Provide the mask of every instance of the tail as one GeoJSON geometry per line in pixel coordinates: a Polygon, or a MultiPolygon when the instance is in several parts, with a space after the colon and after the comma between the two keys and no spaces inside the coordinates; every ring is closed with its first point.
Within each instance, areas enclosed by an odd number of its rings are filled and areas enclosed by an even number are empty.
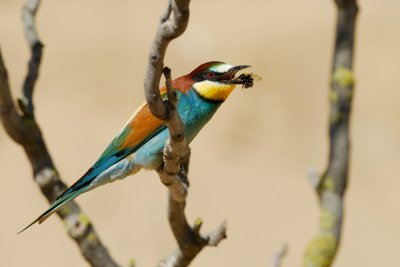
{"type": "MultiPolygon", "coordinates": [[[[129,174],[133,174],[133,170],[128,170],[125,165],[124,170],[120,170],[118,166],[114,171],[117,173],[118,178],[109,179],[106,177],[101,181],[93,183],[100,173],[106,170],[134,151],[135,150],[124,150],[111,155],[111,156],[101,159],[92,166],[85,174],[63,193],[59,196],[53,204],[42,214],[17,234],[21,233],[36,223],[41,223],[58,210],[64,205],[86,191],[93,189],[98,186],[102,184],[115,181],[117,179],[121,179],[125,177],[129,174]]],[[[136,168],[135,171],[136,172],[141,168],[136,168]]]]}
{"type": "Polygon", "coordinates": [[[68,192],[69,190],[65,191],[47,210],[32,222],[16,234],[20,234],[33,225],[37,223],[41,224],[43,222],[54,213],[58,210],[64,205],[75,198],[79,195],[84,192],[86,188],[82,188],[76,191],[68,192]]]}

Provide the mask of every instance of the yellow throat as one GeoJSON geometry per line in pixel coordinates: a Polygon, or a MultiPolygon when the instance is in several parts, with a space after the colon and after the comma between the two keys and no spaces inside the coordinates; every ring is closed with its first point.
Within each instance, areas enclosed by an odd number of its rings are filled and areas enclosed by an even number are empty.
{"type": "Polygon", "coordinates": [[[227,84],[206,80],[204,81],[198,82],[194,84],[193,83],[193,88],[196,90],[199,95],[206,99],[218,101],[222,101],[226,100],[229,95],[233,90],[236,86],[233,84],[227,84]]]}

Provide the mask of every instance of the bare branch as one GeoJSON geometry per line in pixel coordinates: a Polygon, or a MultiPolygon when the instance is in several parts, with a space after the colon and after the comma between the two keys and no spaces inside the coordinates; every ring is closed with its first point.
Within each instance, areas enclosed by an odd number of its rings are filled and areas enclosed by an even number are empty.
{"type": "Polygon", "coordinates": [[[190,151],[187,145],[184,132],[184,126],[180,118],[176,108],[176,103],[177,99],[172,87],[171,72],[169,68],[163,68],[163,63],[167,47],[171,40],[181,35],[185,30],[187,26],[189,17],[189,0],[170,0],[168,5],[161,18],[159,27],[154,41],[150,50],[149,61],[144,85],[147,103],[153,115],[166,122],[170,136],[164,148],[163,155],[163,159],[164,163],[157,170],[162,182],[169,190],[169,203],[168,216],[171,228],[177,241],[179,248],[157,265],[160,267],[179,267],[188,266],[197,254],[206,246],[216,246],[220,241],[226,237],[226,224],[225,222],[215,231],[205,236],[200,235],[200,229],[202,222],[199,218],[192,228],[188,223],[184,211],[186,203],[187,188],[189,184],[187,175],[190,156],[190,151]],[[159,89],[160,79],[163,71],[165,76],[168,100],[162,101],[159,89]],[[169,17],[173,14],[172,18],[169,17]]]}
{"type": "Polygon", "coordinates": [[[40,42],[36,28],[35,23],[35,16],[38,9],[40,5],[40,0],[27,0],[25,4],[22,9],[22,18],[25,31],[25,35],[28,43],[30,47],[33,47],[36,43],[40,42]]]}
{"type": "MultiPolygon", "coordinates": [[[[38,125],[36,122],[33,110],[32,98],[34,86],[38,76],[42,53],[42,45],[38,37],[34,21],[34,16],[41,1],[35,0],[28,0],[23,9],[23,14],[26,36],[32,52],[27,77],[24,84],[23,89],[24,100],[19,101],[22,115],[19,115],[13,103],[7,73],[0,50],[0,101],[1,119],[2,123],[10,137],[23,147],[29,159],[33,169],[34,179],[49,202],[51,203],[66,189],[66,185],[62,182],[54,165],[38,125]]],[[[92,224],[89,219],[81,210],[75,202],[71,201],[59,211],[57,213],[64,223],[69,236],[76,242],[80,249],[82,254],[91,266],[100,267],[116,267],[118,266],[111,257],[106,249],[102,244],[94,229],[92,224]]]]}
{"type": "Polygon", "coordinates": [[[332,67],[332,78],[330,94],[330,99],[331,103],[329,133],[330,141],[329,161],[327,169],[321,176],[316,187],[321,209],[320,226],[319,233],[307,246],[303,260],[303,267],[327,267],[331,266],[337,252],[340,242],[343,218],[343,198],[345,191],[348,178],[349,154],[350,145],[349,136],[349,123],[353,91],[354,83],[354,76],[352,71],[355,28],[356,17],[358,10],[356,0],[335,0],[338,10],[335,50],[332,67]]]}
{"type": "Polygon", "coordinates": [[[156,266],[161,267],[183,267],[188,266],[191,262],[202,250],[205,246],[217,246],[226,236],[227,227],[225,221],[215,230],[205,235],[201,235],[198,230],[199,224],[202,224],[201,219],[197,219],[193,227],[189,225],[184,214],[185,202],[177,202],[169,195],[169,218],[171,227],[179,246],[179,248],[173,252],[156,266]]]}
{"type": "Polygon", "coordinates": [[[23,89],[23,99],[18,101],[21,111],[27,116],[33,116],[33,105],[32,101],[34,86],[37,79],[39,75],[39,70],[42,54],[43,45],[40,41],[36,28],[35,23],[35,16],[40,4],[40,0],[28,0],[25,4],[22,9],[22,17],[24,28],[25,35],[28,43],[31,49],[32,56],[28,65],[29,70],[24,82],[23,89]]]}
{"type": "Polygon", "coordinates": [[[149,60],[145,77],[144,83],[146,100],[152,113],[158,118],[164,120],[168,120],[170,117],[170,108],[167,103],[162,101],[159,90],[159,85],[164,65],[164,59],[167,47],[171,40],[181,35],[185,30],[188,24],[189,16],[189,6],[190,0],[170,0],[166,10],[163,15],[149,54],[149,60]],[[171,11],[173,12],[173,17],[170,19],[171,11]]]}
{"type": "Polygon", "coordinates": [[[164,59],[167,47],[171,40],[181,35],[185,30],[188,24],[189,16],[189,6],[190,0],[169,0],[167,7],[161,18],[159,27],[149,53],[149,60],[144,84],[146,100],[150,110],[154,116],[165,121],[167,125],[170,135],[164,149],[164,164],[157,170],[161,180],[168,188],[172,197],[178,201],[184,201],[187,194],[187,188],[180,180],[178,176],[180,168],[180,162],[188,149],[185,137],[183,124],[176,109],[176,100],[171,83],[171,72],[169,68],[164,68],[164,59]],[[159,86],[162,73],[165,74],[168,100],[162,101],[159,89],[159,86]]]}
{"type": "Polygon", "coordinates": [[[8,74],[3,61],[2,55],[0,50],[0,110],[1,120],[4,127],[9,136],[16,142],[20,144],[22,143],[24,134],[24,129],[22,126],[21,119],[17,113],[11,96],[10,88],[8,80],[8,74]]]}
{"type": "Polygon", "coordinates": [[[184,126],[176,109],[177,99],[172,87],[171,72],[170,68],[164,67],[164,73],[166,80],[166,84],[168,100],[168,104],[170,108],[170,117],[167,124],[169,130],[170,136],[164,148],[163,157],[164,164],[157,169],[157,171],[163,184],[167,186],[173,198],[178,201],[184,201],[187,194],[187,187],[180,179],[178,175],[182,158],[188,150],[184,133],[184,126]]]}
{"type": "MultiPolygon", "coordinates": [[[[224,222],[214,231],[204,236],[200,234],[200,229],[203,221],[200,218],[196,220],[193,227],[190,226],[186,218],[184,211],[186,205],[186,201],[176,201],[169,193],[169,203],[168,216],[171,228],[178,243],[179,248],[173,252],[166,258],[158,264],[158,267],[181,267],[188,266],[198,253],[206,246],[217,246],[226,236],[226,222],[224,222]]],[[[180,173],[180,178],[184,183],[188,185],[188,179],[187,177],[190,154],[187,153],[183,161],[182,169],[180,173]]]]}
{"type": "Polygon", "coordinates": [[[273,260],[271,266],[272,267],[281,267],[282,265],[282,261],[283,259],[286,255],[288,251],[288,247],[287,244],[284,244],[279,251],[277,251],[274,255],[273,260]]]}

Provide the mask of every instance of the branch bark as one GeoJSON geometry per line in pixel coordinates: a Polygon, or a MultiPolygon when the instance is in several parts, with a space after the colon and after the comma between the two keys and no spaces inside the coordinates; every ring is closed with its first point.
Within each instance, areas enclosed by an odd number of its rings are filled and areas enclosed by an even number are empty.
{"type": "Polygon", "coordinates": [[[153,43],[150,50],[148,64],[144,84],[146,100],[152,114],[156,117],[166,122],[169,132],[169,137],[163,152],[163,159],[164,163],[157,169],[161,182],[166,185],[169,191],[169,201],[168,216],[170,225],[178,244],[179,248],[158,264],[158,267],[179,267],[188,266],[197,254],[206,246],[216,246],[220,241],[226,237],[226,223],[224,222],[220,227],[210,234],[203,236],[199,234],[202,223],[201,219],[197,220],[192,228],[188,223],[184,211],[186,204],[187,189],[189,185],[187,176],[190,156],[190,151],[187,145],[184,132],[184,126],[176,109],[177,99],[172,87],[171,70],[164,66],[164,58],[169,42],[178,37],[184,32],[188,24],[189,16],[189,6],[190,0],[169,0],[168,5],[162,17],[153,43]],[[160,94],[159,87],[161,75],[164,74],[166,81],[167,95],[168,99],[163,101],[160,94]]]}
{"type": "Polygon", "coordinates": [[[280,250],[275,253],[273,259],[271,266],[272,267],[281,267],[282,265],[283,258],[287,255],[288,249],[288,248],[287,244],[284,244],[280,249],[280,250]]]}
{"type": "MultiPolygon", "coordinates": [[[[32,166],[34,180],[47,200],[51,203],[68,187],[62,182],[49,153],[39,126],[36,121],[34,111],[32,98],[35,84],[39,75],[39,69],[42,56],[42,50],[43,46],[38,37],[36,30],[34,17],[39,6],[41,0],[28,0],[23,8],[23,20],[26,37],[31,49],[31,58],[29,62],[28,71],[22,90],[23,92],[23,99],[18,100],[21,115],[18,113],[13,101],[8,80],[8,75],[0,50],[0,110],[2,123],[10,137],[16,142],[22,146],[32,166]]],[[[57,213],[64,223],[69,236],[74,240],[79,247],[82,254],[91,266],[100,267],[117,267],[118,265],[112,258],[100,240],[91,222],[73,200],[57,213]]]]}
{"type": "Polygon", "coordinates": [[[167,141],[163,153],[163,160],[164,164],[157,169],[161,182],[169,189],[170,194],[176,201],[180,202],[185,201],[187,194],[187,185],[180,179],[179,174],[181,167],[180,167],[182,159],[188,151],[188,148],[184,132],[184,126],[180,118],[176,108],[177,101],[176,96],[172,88],[171,71],[168,67],[164,67],[164,75],[165,75],[168,100],[164,102],[170,117],[166,121],[170,136],[167,141]]]}
{"type": "Polygon", "coordinates": [[[330,93],[330,100],[331,104],[330,111],[329,138],[329,156],[327,169],[319,178],[315,186],[321,208],[319,232],[315,238],[309,243],[305,251],[303,262],[303,267],[327,267],[331,266],[339,247],[343,220],[343,211],[344,207],[343,200],[348,178],[349,154],[350,147],[349,134],[349,123],[354,84],[353,65],[353,54],[356,16],[358,11],[357,0],[335,0],[336,6],[338,10],[335,47],[332,68],[332,77],[330,93]]]}
{"type": "MultiPolygon", "coordinates": [[[[168,43],[183,33],[187,26],[189,15],[189,0],[170,0],[168,6],[161,19],[161,23],[154,42],[150,51],[149,62],[145,82],[146,99],[153,114],[157,117],[166,121],[169,130],[170,136],[164,150],[164,164],[157,171],[161,180],[169,188],[169,203],[168,216],[171,228],[180,247],[164,260],[160,262],[158,266],[188,266],[197,254],[206,246],[215,246],[226,237],[226,222],[222,223],[217,229],[206,235],[201,235],[200,230],[202,223],[201,219],[197,219],[193,227],[188,224],[184,211],[189,183],[187,178],[190,155],[190,151],[186,143],[183,124],[176,109],[177,99],[172,87],[171,70],[163,67],[163,61],[168,43]],[[159,84],[162,72],[165,76],[168,100],[162,101],[159,90],[159,84]]],[[[34,113],[33,95],[36,82],[38,79],[43,47],[38,35],[35,24],[35,15],[40,4],[40,0],[28,0],[22,10],[24,27],[27,41],[31,49],[31,56],[27,75],[22,89],[23,97],[18,100],[19,111],[15,108],[10,89],[7,72],[0,49],[0,113],[2,123],[10,137],[24,148],[32,166],[34,179],[47,199],[51,204],[67,188],[61,179],[49,153],[34,113]]],[[[98,237],[90,220],[81,210],[75,201],[71,201],[57,212],[58,216],[63,220],[69,235],[78,245],[82,254],[92,267],[115,267],[119,266],[112,258],[98,237]]]]}
{"type": "Polygon", "coordinates": [[[184,132],[184,127],[176,109],[176,100],[171,83],[171,72],[169,68],[164,68],[164,58],[169,42],[183,33],[188,25],[189,15],[189,6],[190,0],[169,0],[167,7],[162,17],[154,40],[149,53],[149,59],[144,84],[146,100],[152,114],[156,117],[166,122],[170,135],[164,150],[164,164],[157,171],[163,184],[167,186],[173,198],[178,201],[182,201],[186,198],[187,190],[185,184],[181,182],[178,176],[180,168],[180,162],[187,150],[187,145],[184,132]],[[159,89],[162,72],[165,75],[168,100],[162,101],[159,89]]]}
{"type": "Polygon", "coordinates": [[[190,0],[169,0],[168,6],[161,18],[160,24],[150,50],[147,70],[144,82],[146,100],[152,113],[158,118],[167,121],[172,117],[170,112],[172,109],[168,104],[168,102],[163,102],[160,95],[159,88],[160,81],[163,70],[165,53],[169,43],[171,41],[175,38],[180,36],[185,30],[188,24],[189,16],[189,6],[190,0]],[[173,14],[172,18],[170,18],[172,12],[173,14]]]}
{"type": "MultiPolygon", "coordinates": [[[[226,222],[224,222],[214,231],[203,236],[199,233],[203,222],[199,217],[191,228],[186,218],[184,211],[186,205],[186,201],[176,201],[169,192],[169,199],[168,218],[172,230],[179,247],[178,249],[174,251],[166,258],[159,263],[157,267],[181,267],[188,266],[191,262],[205,246],[217,246],[226,236],[226,222]]],[[[188,176],[190,153],[189,151],[185,156],[183,160],[182,168],[179,175],[182,181],[188,185],[188,176]]]]}

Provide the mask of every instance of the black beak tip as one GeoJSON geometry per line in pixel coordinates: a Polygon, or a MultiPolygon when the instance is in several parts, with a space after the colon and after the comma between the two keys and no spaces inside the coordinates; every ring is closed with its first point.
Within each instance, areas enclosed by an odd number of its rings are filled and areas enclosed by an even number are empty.
{"type": "Polygon", "coordinates": [[[247,68],[252,67],[249,65],[238,65],[240,66],[236,66],[231,69],[231,70],[236,71],[237,71],[247,68]]]}

